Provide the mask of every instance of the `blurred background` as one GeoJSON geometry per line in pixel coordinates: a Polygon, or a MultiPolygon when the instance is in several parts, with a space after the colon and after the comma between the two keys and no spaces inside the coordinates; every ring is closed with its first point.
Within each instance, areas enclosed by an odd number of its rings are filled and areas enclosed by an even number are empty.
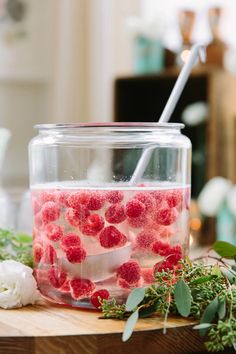
{"type": "MultiPolygon", "coordinates": [[[[193,199],[191,228],[193,236],[196,235],[206,243],[212,242],[217,227],[219,237],[225,238],[220,231],[225,222],[229,226],[227,239],[234,238],[236,231],[234,210],[229,208],[224,195],[219,203],[218,209],[214,212],[199,208],[198,198],[206,183],[216,176],[222,176],[230,189],[236,182],[235,134],[236,130],[236,4],[235,0],[200,0],[196,1],[178,0],[128,0],[0,0],[0,127],[9,129],[1,132],[0,138],[2,159],[0,155],[3,204],[7,200],[15,203],[11,208],[24,204],[28,197],[24,192],[28,187],[28,163],[27,144],[35,134],[34,125],[40,123],[134,121],[156,121],[164,106],[180,70],[188,55],[190,46],[199,41],[207,46],[207,63],[203,65],[197,63],[176,109],[172,117],[172,121],[185,123],[185,133],[193,141],[193,160],[192,193],[193,199]]],[[[2,221],[2,226],[15,227],[16,220],[12,225],[9,221],[2,221]]],[[[17,227],[29,231],[22,223],[17,227]]]]}

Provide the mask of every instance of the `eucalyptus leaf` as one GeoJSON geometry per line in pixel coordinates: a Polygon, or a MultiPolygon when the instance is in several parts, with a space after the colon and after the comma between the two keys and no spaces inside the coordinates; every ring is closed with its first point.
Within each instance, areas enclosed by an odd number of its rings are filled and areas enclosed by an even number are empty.
{"type": "Polygon", "coordinates": [[[133,332],[135,326],[138,320],[139,316],[139,314],[137,310],[136,311],[132,313],[130,317],[128,319],[125,325],[124,331],[122,337],[122,341],[124,342],[128,340],[131,336],[133,332]]]}
{"type": "Polygon", "coordinates": [[[180,279],[176,284],[174,292],[174,297],[177,309],[181,316],[186,317],[188,317],[190,313],[191,307],[192,298],[190,289],[183,279],[180,279]]]}
{"type": "Polygon", "coordinates": [[[224,277],[228,279],[231,284],[236,284],[236,272],[234,270],[223,267],[222,267],[221,271],[224,277]]]}
{"type": "Polygon", "coordinates": [[[212,327],[212,324],[210,323],[202,323],[193,327],[194,330],[199,330],[206,329],[212,327]]]}
{"type": "MultiPolygon", "coordinates": [[[[211,323],[215,317],[218,311],[219,305],[219,301],[217,296],[206,308],[205,311],[204,311],[200,321],[201,325],[203,323],[211,323]]],[[[200,332],[201,337],[205,335],[206,331],[202,330],[200,332]]]]}
{"type": "Polygon", "coordinates": [[[236,258],[236,246],[230,243],[223,241],[217,241],[213,244],[213,248],[220,256],[225,258],[234,259],[235,256],[236,258]]]}
{"type": "Polygon", "coordinates": [[[136,288],[132,290],[127,299],[126,304],[126,311],[131,311],[135,309],[138,305],[144,298],[145,294],[145,288],[136,288]]]}
{"type": "Polygon", "coordinates": [[[218,276],[214,274],[212,274],[212,275],[200,277],[190,282],[190,285],[195,285],[204,283],[213,280],[211,279],[215,279],[219,277],[218,276]]]}
{"type": "Polygon", "coordinates": [[[219,301],[218,314],[220,320],[224,319],[226,314],[226,300],[222,301],[219,301]]]}

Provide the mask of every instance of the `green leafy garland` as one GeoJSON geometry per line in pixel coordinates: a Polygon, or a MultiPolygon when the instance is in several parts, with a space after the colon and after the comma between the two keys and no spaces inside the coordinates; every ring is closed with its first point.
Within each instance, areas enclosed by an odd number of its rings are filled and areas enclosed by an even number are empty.
{"type": "Polygon", "coordinates": [[[5,230],[0,228],[0,261],[9,260],[9,259],[18,261],[32,268],[33,268],[32,247],[32,236],[27,235],[22,233],[14,233],[13,231],[5,230]]]}
{"type": "Polygon", "coordinates": [[[174,271],[161,272],[155,274],[156,283],[147,288],[136,288],[131,291],[126,303],[121,305],[116,303],[115,299],[101,301],[101,307],[103,314],[103,318],[128,319],[126,323],[122,339],[124,341],[129,339],[139,318],[151,316],[157,314],[164,316],[164,334],[166,331],[167,320],[169,315],[179,315],[183,317],[199,320],[200,323],[193,328],[199,330],[201,336],[207,336],[206,347],[209,352],[217,352],[233,346],[236,350],[236,246],[223,241],[219,241],[214,244],[213,249],[220,257],[208,255],[193,262],[186,258],[180,262],[180,266],[174,271]],[[212,265],[204,262],[205,258],[216,260],[216,264],[212,265]],[[228,263],[226,258],[232,260],[228,263]]]}

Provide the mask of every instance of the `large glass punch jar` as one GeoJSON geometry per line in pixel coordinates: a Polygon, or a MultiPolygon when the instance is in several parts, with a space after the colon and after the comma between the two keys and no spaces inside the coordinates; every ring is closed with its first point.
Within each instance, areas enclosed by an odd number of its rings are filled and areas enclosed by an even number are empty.
{"type": "Polygon", "coordinates": [[[114,297],[120,302],[124,302],[132,288],[148,286],[155,281],[155,273],[174,268],[182,257],[188,253],[189,238],[188,223],[190,190],[191,143],[181,132],[182,124],[128,123],[110,124],[77,124],[37,125],[39,133],[31,142],[29,147],[30,165],[30,180],[34,218],[34,251],[35,271],[39,288],[43,296],[54,302],[82,307],[94,307],[96,294],[100,294],[102,298],[114,297]],[[145,163],[137,171],[136,167],[143,159],[145,163]]]}

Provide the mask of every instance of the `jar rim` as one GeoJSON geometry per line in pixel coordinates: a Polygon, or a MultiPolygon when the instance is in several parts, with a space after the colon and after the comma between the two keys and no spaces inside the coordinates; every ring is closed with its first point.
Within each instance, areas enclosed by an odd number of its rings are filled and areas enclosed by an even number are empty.
{"type": "Polygon", "coordinates": [[[141,129],[139,130],[146,129],[183,129],[185,125],[182,123],[166,123],[144,122],[103,122],[101,123],[73,123],[45,124],[38,124],[34,126],[35,129],[42,130],[58,130],[77,129],[96,128],[100,129],[104,128],[127,129],[141,129]]]}

